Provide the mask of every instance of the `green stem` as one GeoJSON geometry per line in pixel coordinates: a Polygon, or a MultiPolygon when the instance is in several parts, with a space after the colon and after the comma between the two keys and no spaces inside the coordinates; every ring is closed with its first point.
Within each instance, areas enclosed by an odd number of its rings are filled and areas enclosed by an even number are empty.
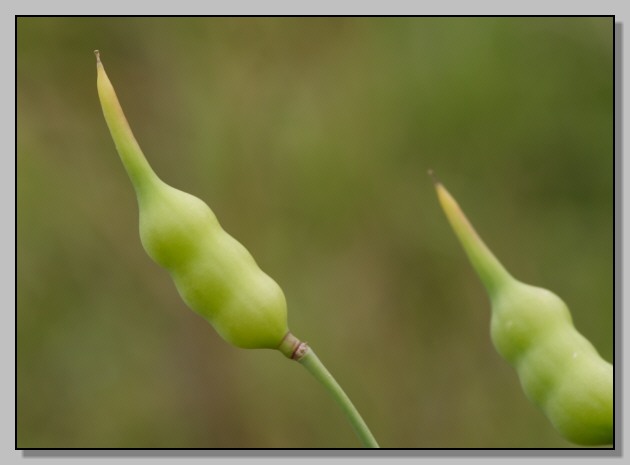
{"type": "Polygon", "coordinates": [[[296,338],[291,332],[287,332],[277,349],[288,358],[297,361],[307,369],[329,392],[339,404],[348,418],[353,428],[363,444],[367,448],[379,448],[379,446],[360,414],[344,391],[310,347],[305,343],[296,338]]]}
{"type": "Polygon", "coordinates": [[[320,382],[321,382],[339,404],[348,418],[364,447],[369,448],[379,448],[379,446],[360,414],[344,391],[310,347],[306,346],[305,354],[296,360],[303,366],[320,382]]]}

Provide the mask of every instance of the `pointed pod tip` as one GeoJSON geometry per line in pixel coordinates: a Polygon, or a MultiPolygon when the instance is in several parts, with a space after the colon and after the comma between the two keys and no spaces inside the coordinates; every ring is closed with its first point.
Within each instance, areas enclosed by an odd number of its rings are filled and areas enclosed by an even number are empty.
{"type": "Polygon", "coordinates": [[[98,50],[94,50],[94,53],[96,57],[97,63],[98,64],[102,63],[101,62],[100,57],[100,51],[98,50]]]}

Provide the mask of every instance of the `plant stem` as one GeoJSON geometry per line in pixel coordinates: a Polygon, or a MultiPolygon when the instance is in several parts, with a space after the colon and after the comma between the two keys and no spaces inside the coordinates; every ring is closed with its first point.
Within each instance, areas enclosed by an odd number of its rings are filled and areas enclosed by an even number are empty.
{"type": "Polygon", "coordinates": [[[355,431],[365,448],[379,448],[379,446],[367,425],[349,398],[344,391],[310,347],[307,347],[305,354],[300,358],[297,361],[307,369],[316,379],[322,383],[339,404],[347,416],[355,431]]]}
{"type": "Polygon", "coordinates": [[[344,391],[310,347],[306,343],[301,341],[290,332],[287,333],[277,348],[277,349],[288,358],[296,361],[305,367],[330,393],[340,405],[365,448],[379,448],[379,446],[360,414],[344,391]]]}

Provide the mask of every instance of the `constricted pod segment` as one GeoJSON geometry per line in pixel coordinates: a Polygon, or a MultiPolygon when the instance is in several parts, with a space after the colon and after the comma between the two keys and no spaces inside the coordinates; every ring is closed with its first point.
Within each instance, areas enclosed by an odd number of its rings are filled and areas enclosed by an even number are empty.
{"type": "Polygon", "coordinates": [[[554,426],[566,439],[580,445],[608,445],[613,443],[613,366],[601,357],[592,344],[576,330],[566,304],[556,295],[548,290],[522,283],[511,276],[482,240],[464,214],[456,201],[440,182],[434,178],[435,189],[442,208],[462,246],[488,293],[491,303],[491,338],[499,354],[515,368],[526,396],[543,411],[554,426]]]}

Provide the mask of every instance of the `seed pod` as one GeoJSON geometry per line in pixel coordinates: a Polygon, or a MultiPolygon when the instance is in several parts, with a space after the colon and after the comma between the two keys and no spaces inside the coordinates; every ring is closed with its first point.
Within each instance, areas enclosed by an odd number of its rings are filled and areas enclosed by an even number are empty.
{"type": "Polygon", "coordinates": [[[471,225],[455,200],[439,182],[435,180],[435,186],[440,203],[452,227],[489,295],[492,309],[491,326],[491,338],[499,354],[515,368],[526,396],[543,411],[554,426],[565,438],[577,444],[588,445],[605,445],[613,443],[613,366],[601,357],[591,343],[575,329],[568,307],[559,297],[547,290],[522,283],[511,276],[487,247],[471,225]]]}
{"type": "Polygon", "coordinates": [[[223,230],[211,209],[199,198],[171,187],[159,179],[146,160],[128,124],[113,88],[97,53],[97,89],[105,118],[118,152],[135,190],[139,208],[140,235],[143,246],[150,257],[170,273],[182,298],[190,308],[209,321],[224,339],[236,346],[244,348],[278,348],[288,332],[285,296],[277,283],[260,269],[249,252],[238,242],[223,230]]]}

